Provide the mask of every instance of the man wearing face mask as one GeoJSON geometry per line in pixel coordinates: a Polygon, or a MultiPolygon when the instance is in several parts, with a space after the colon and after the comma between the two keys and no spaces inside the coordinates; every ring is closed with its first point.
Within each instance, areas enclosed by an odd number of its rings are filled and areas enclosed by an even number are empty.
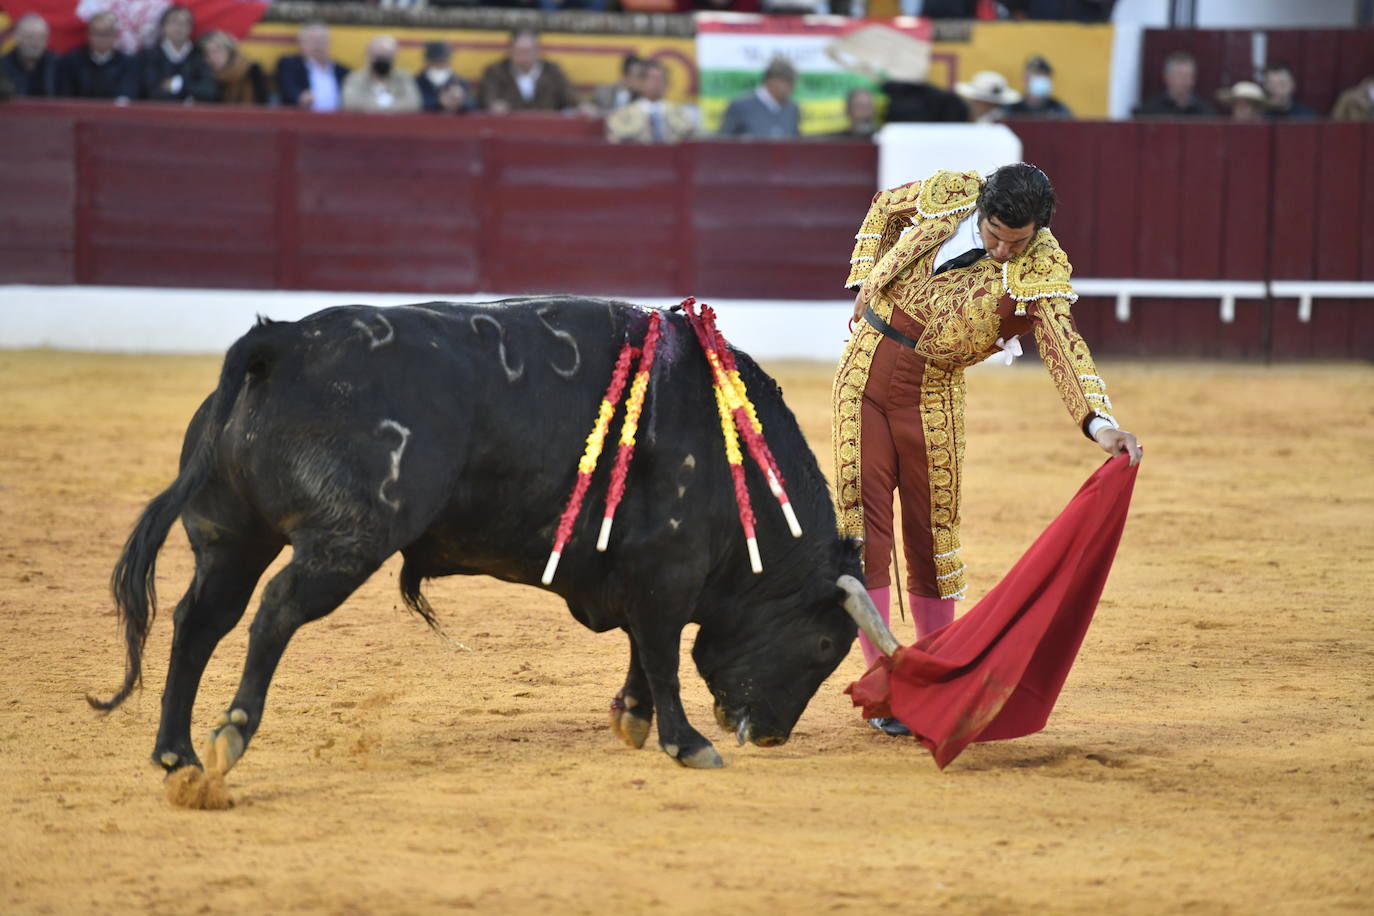
{"type": "Polygon", "coordinates": [[[395,38],[389,35],[377,35],[367,45],[367,65],[349,74],[344,80],[342,92],[344,110],[380,113],[416,112],[420,110],[421,98],[414,78],[409,72],[393,66],[398,47],[395,38]]]}
{"type": "Polygon", "coordinates": [[[455,74],[451,67],[452,47],[448,41],[430,41],[424,45],[425,69],[416,79],[424,111],[455,114],[470,110],[476,105],[471,88],[465,80],[455,74]]]}
{"type": "Polygon", "coordinates": [[[1071,119],[1074,115],[1069,108],[1052,95],[1053,83],[1053,69],[1045,58],[1037,55],[1032,57],[1027,61],[1024,72],[1024,81],[1025,93],[1022,99],[1006,108],[1007,116],[1016,118],[1033,117],[1071,119]]]}
{"type": "MultiPolygon", "coordinates": [[[[995,355],[1019,355],[1018,336],[1031,333],[1060,396],[1081,433],[1109,454],[1127,453],[1133,465],[1142,455],[1135,437],[1117,426],[1105,385],[1069,312],[1074,295],[1069,261],[1048,228],[1055,208],[1055,191],[1042,170],[1020,162],[994,171],[985,181],[975,173],[936,172],[932,177],[877,194],[856,237],[847,287],[856,291],[852,333],[835,379],[833,428],[837,520],[842,536],[863,541],[865,581],[879,613],[887,618],[892,588],[906,586],[918,639],[949,623],[967,587],[959,531],[964,445],[964,369],[995,355]],[[893,491],[900,492],[906,583],[893,583],[890,569],[894,543],[893,491]]],[[[910,734],[897,719],[873,719],[869,724],[890,735],[910,734]]],[[[870,667],[880,653],[862,634],[859,642],[870,667]]]]}

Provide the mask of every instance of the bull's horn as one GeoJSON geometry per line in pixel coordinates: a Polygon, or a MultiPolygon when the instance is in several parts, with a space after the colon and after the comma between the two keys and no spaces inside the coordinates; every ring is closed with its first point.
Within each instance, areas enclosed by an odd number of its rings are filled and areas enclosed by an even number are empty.
{"type": "Polygon", "coordinates": [[[882,618],[863,585],[851,575],[841,575],[836,584],[847,594],[843,604],[844,608],[870,640],[884,655],[891,656],[900,645],[882,618]]]}

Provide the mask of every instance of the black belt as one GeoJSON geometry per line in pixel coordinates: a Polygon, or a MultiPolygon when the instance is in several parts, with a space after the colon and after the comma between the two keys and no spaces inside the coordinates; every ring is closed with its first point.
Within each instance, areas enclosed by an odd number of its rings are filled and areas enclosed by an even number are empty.
{"type": "Polygon", "coordinates": [[[869,306],[864,313],[864,319],[875,329],[890,339],[903,346],[913,349],[917,346],[917,341],[901,333],[881,318],[869,306]]]}

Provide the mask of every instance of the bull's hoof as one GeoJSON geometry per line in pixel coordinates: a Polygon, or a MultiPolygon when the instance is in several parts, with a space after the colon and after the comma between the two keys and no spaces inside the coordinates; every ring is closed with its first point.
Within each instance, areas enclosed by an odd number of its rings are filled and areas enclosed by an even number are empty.
{"type": "Polygon", "coordinates": [[[610,711],[610,725],[612,732],[628,746],[638,749],[643,747],[651,730],[652,720],[652,712],[646,717],[636,711],[637,701],[632,697],[625,697],[622,692],[612,700],[610,711]]]}
{"type": "Polygon", "coordinates": [[[168,801],[175,806],[195,810],[224,810],[232,807],[233,802],[228,793],[222,774],[217,772],[206,773],[197,766],[184,766],[170,773],[165,780],[165,791],[168,801]]]}
{"type": "MultiPolygon", "coordinates": [[[[212,731],[202,751],[204,767],[194,764],[194,757],[184,765],[172,770],[167,777],[165,785],[166,796],[173,805],[194,810],[223,810],[233,806],[223,777],[243,755],[246,743],[238,726],[246,722],[246,714],[236,710],[220,719],[220,726],[212,731]]],[[[171,769],[166,761],[182,756],[172,751],[166,751],[159,758],[159,762],[171,769]]]]}
{"type": "Polygon", "coordinates": [[[694,750],[685,752],[675,745],[664,745],[662,749],[684,767],[700,769],[724,768],[724,762],[713,746],[709,743],[694,750]]]}
{"type": "Polygon", "coordinates": [[[195,753],[187,745],[179,745],[171,747],[155,750],[152,757],[153,762],[159,766],[168,774],[184,767],[201,767],[201,762],[195,753]]]}
{"type": "Polygon", "coordinates": [[[228,724],[211,732],[208,745],[205,751],[205,764],[207,772],[214,772],[222,775],[228,772],[243,755],[246,743],[237,725],[228,724]]]}

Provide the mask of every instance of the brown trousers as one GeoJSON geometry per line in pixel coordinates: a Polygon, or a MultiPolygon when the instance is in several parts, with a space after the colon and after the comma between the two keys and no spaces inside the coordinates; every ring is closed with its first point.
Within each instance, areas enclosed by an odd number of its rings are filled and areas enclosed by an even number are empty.
{"type": "MultiPolygon", "coordinates": [[[[944,418],[931,433],[939,438],[934,447],[955,451],[955,443],[963,440],[962,372],[927,365],[925,358],[892,340],[883,338],[874,352],[861,406],[861,488],[865,534],[865,578],[870,589],[891,585],[890,565],[894,541],[893,491],[900,492],[907,590],[915,595],[939,599],[946,591],[937,579],[934,535],[931,522],[932,494],[926,423],[930,415],[944,418]],[[941,408],[923,417],[922,404],[941,408]]],[[[942,488],[946,499],[953,498],[952,510],[957,533],[959,456],[954,456],[951,485],[942,488]]],[[[919,330],[911,319],[894,309],[894,327],[912,337],[919,330]]]]}

